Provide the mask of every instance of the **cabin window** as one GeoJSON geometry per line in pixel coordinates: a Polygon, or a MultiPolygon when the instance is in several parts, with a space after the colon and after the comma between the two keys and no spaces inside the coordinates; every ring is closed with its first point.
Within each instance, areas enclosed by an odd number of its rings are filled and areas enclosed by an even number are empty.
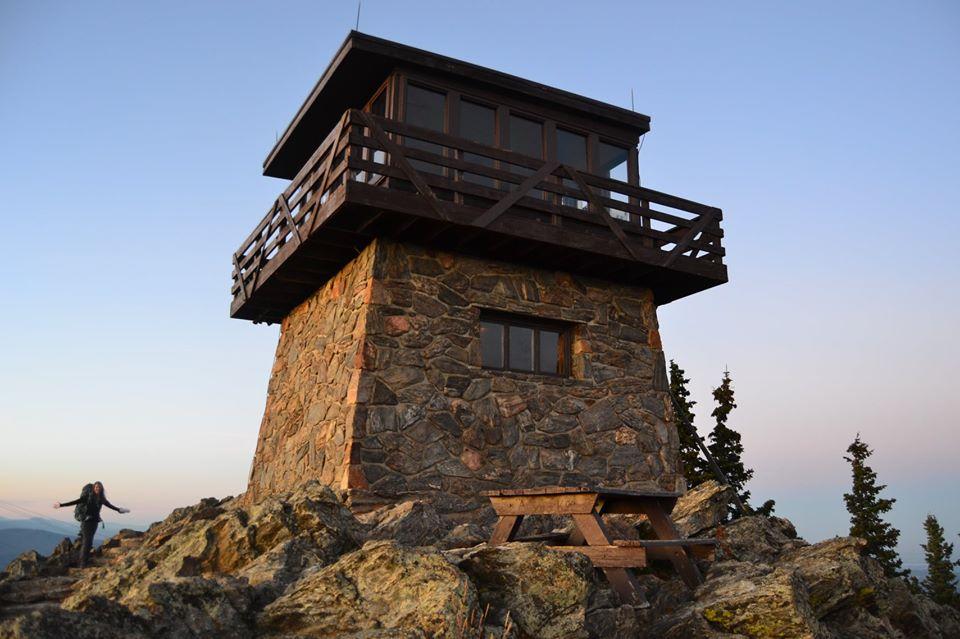
{"type": "MultiPolygon", "coordinates": [[[[628,162],[628,149],[601,141],[598,146],[597,159],[595,172],[599,175],[623,182],[629,182],[627,170],[628,162]]],[[[627,202],[629,198],[624,194],[607,190],[601,190],[601,196],[620,201],[627,202]]],[[[612,217],[629,221],[631,216],[628,212],[613,208],[607,208],[612,217]]]]}
{"type": "MultiPolygon", "coordinates": [[[[407,123],[415,126],[440,132],[444,132],[446,96],[444,93],[424,88],[408,83],[406,87],[404,116],[407,123]]],[[[425,151],[439,155],[443,154],[443,147],[437,144],[407,136],[404,142],[405,146],[425,151]]],[[[411,163],[418,169],[438,174],[443,174],[443,167],[421,160],[412,159],[411,163]]]]}
{"type": "Polygon", "coordinates": [[[371,114],[382,117],[386,117],[387,90],[383,89],[371,102],[368,110],[371,114]]]}
{"type": "MultiPolygon", "coordinates": [[[[385,86],[368,104],[364,109],[373,115],[381,117],[386,117],[387,113],[387,102],[388,90],[385,86]]],[[[375,149],[363,147],[363,159],[379,164],[386,164],[386,152],[380,149],[375,149]]],[[[380,174],[361,171],[356,174],[355,179],[362,182],[377,183],[384,177],[380,174]]]]}
{"type": "MultiPolygon", "coordinates": [[[[496,147],[496,109],[464,99],[459,102],[459,117],[460,137],[490,147],[496,147]]],[[[491,188],[495,188],[495,181],[487,176],[465,172],[461,175],[463,180],[491,188]]],[[[462,157],[464,161],[487,167],[494,167],[494,161],[488,157],[468,152],[464,152],[462,157]]]]}
{"type": "MultiPolygon", "coordinates": [[[[583,135],[557,128],[556,147],[557,160],[562,164],[570,166],[578,170],[587,170],[587,138],[583,135]]],[[[561,205],[583,209],[587,208],[587,201],[567,196],[561,196],[561,205]]],[[[568,178],[564,178],[561,184],[578,190],[577,182],[568,178]]]]}
{"type": "MultiPolygon", "coordinates": [[[[521,154],[535,158],[543,158],[543,123],[516,115],[510,114],[509,119],[506,148],[521,154]]],[[[525,176],[533,174],[535,170],[530,168],[514,165],[509,165],[509,170],[514,173],[525,176]]],[[[543,191],[533,189],[527,194],[533,198],[543,199],[543,191]]]]}
{"type": "Polygon", "coordinates": [[[494,315],[481,316],[481,355],[483,368],[550,375],[567,375],[569,360],[569,328],[556,323],[546,322],[531,318],[517,318],[494,315]]]}

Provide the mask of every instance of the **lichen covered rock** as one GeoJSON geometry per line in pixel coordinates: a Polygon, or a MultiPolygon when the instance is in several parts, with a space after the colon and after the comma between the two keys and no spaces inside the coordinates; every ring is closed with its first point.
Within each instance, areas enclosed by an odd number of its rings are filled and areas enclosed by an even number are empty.
{"type": "MultiPolygon", "coordinates": [[[[749,517],[716,527],[721,557],[709,567],[704,584],[692,591],[670,572],[638,575],[650,607],[624,606],[584,555],[555,552],[540,544],[515,542],[498,547],[476,544],[489,534],[482,521],[465,523],[452,531],[430,529],[435,511],[413,502],[383,509],[359,522],[331,490],[312,482],[291,493],[254,504],[238,499],[209,499],[177,511],[142,534],[127,532],[110,539],[96,554],[93,567],[80,571],[70,567],[76,548],[67,540],[49,557],[31,553],[16,560],[0,578],[0,639],[121,639],[351,637],[355,639],[500,639],[582,638],[681,639],[752,637],[864,639],[947,639],[960,636],[960,612],[911,592],[903,580],[886,578],[877,562],[863,554],[863,541],[840,537],[811,545],[797,538],[791,522],[777,518],[749,517]],[[365,534],[400,539],[367,540],[365,534]]],[[[546,527],[561,524],[543,517],[546,527]]]]}
{"type": "Polygon", "coordinates": [[[476,592],[469,579],[452,565],[436,550],[427,548],[407,549],[391,541],[370,541],[359,550],[343,556],[338,562],[304,576],[262,611],[257,620],[257,630],[270,637],[331,637],[383,630],[421,632],[430,637],[451,637],[463,621],[475,613],[477,599],[476,592]]]}
{"type": "Polygon", "coordinates": [[[671,516],[681,536],[689,538],[694,537],[709,529],[714,528],[725,520],[728,514],[730,501],[732,497],[733,489],[728,486],[720,484],[713,480],[708,480],[690,490],[678,499],[671,516]]]}
{"type": "Polygon", "coordinates": [[[515,542],[496,547],[482,546],[461,555],[458,565],[477,586],[481,606],[489,606],[496,621],[503,624],[508,614],[522,636],[549,639],[635,635],[635,620],[630,606],[623,610],[605,582],[598,581],[595,570],[584,555],[562,553],[549,550],[541,544],[515,542]]]}

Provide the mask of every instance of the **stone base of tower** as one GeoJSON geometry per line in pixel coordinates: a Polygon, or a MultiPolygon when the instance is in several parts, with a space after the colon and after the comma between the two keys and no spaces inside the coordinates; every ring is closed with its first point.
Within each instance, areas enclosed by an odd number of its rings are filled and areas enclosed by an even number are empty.
{"type": "Polygon", "coordinates": [[[412,498],[427,499],[449,516],[468,513],[484,503],[478,492],[494,488],[585,484],[627,488],[683,489],[677,458],[678,438],[671,418],[664,363],[651,291],[496,261],[428,250],[412,245],[377,239],[331,280],[284,319],[246,498],[257,500],[315,478],[344,491],[361,506],[412,498]],[[480,315],[489,311],[563,322],[571,340],[569,377],[487,370],[481,363],[480,315]]]}

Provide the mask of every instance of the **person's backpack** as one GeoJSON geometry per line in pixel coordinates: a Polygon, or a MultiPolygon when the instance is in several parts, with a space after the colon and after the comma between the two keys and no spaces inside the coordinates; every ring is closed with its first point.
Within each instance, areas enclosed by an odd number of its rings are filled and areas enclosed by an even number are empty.
{"type": "Polygon", "coordinates": [[[91,484],[87,484],[82,489],[80,498],[74,509],[74,518],[80,522],[84,522],[86,518],[88,504],[91,493],[92,495],[93,485],[91,484]]]}

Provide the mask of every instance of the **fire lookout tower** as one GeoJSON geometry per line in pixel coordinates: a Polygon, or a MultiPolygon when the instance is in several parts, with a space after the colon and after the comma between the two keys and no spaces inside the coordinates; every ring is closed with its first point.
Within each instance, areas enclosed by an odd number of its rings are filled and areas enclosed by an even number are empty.
{"type": "Polygon", "coordinates": [[[615,488],[683,489],[656,313],[656,307],[727,281],[719,209],[639,186],[637,143],[650,126],[647,116],[503,73],[352,31],[265,161],[264,174],[292,180],[234,254],[231,317],[282,325],[248,491],[254,500],[316,478],[345,491],[357,506],[415,497],[431,499],[446,514],[465,513],[480,505],[479,491],[521,485],[596,485],[615,488]]]}

